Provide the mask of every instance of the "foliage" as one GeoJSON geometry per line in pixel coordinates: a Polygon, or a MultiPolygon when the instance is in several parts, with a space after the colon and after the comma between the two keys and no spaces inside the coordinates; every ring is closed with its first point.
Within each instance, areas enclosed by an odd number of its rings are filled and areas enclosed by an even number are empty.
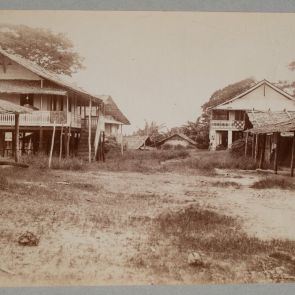
{"type": "Polygon", "coordinates": [[[139,129],[133,133],[133,135],[142,136],[150,136],[151,140],[154,142],[160,141],[161,140],[165,138],[166,134],[163,130],[166,126],[163,124],[158,124],[157,122],[153,121],[149,123],[146,119],[145,121],[145,125],[143,129],[139,129]]]}
{"type": "Polygon", "coordinates": [[[16,25],[0,24],[0,41],[1,47],[9,52],[17,54],[27,59],[36,63],[46,69],[54,72],[58,74],[70,75],[82,68],[82,58],[73,49],[73,43],[67,38],[65,34],[59,33],[54,33],[48,29],[32,28],[25,25],[16,25]]]}
{"type": "Polygon", "coordinates": [[[216,106],[217,105],[229,100],[233,98],[239,94],[245,91],[251,87],[255,84],[255,80],[252,78],[248,78],[229,85],[225,87],[214,92],[209,99],[209,101],[202,105],[204,112],[207,108],[216,106]]]}

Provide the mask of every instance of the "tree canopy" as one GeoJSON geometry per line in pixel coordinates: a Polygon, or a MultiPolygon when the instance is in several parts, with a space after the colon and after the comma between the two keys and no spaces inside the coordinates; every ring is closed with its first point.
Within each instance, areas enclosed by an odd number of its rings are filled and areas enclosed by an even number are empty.
{"type": "Polygon", "coordinates": [[[21,56],[36,63],[46,69],[54,72],[58,74],[64,74],[70,76],[82,68],[82,57],[76,52],[74,50],[72,41],[68,39],[66,35],[61,33],[53,33],[51,30],[39,28],[32,28],[25,25],[14,25],[0,24],[0,45],[3,49],[21,56]]]}
{"type": "Polygon", "coordinates": [[[248,78],[229,85],[225,87],[214,92],[209,99],[209,101],[202,105],[203,110],[205,110],[209,107],[213,107],[231,99],[250,88],[255,84],[255,80],[252,78],[248,78]]]}

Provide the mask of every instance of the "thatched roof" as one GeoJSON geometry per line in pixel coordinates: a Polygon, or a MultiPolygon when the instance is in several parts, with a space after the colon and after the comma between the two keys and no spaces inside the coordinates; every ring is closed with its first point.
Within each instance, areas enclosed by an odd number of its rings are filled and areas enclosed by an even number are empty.
{"type": "Polygon", "coordinates": [[[111,96],[107,95],[100,95],[96,96],[103,100],[105,107],[105,115],[108,116],[112,116],[116,121],[120,122],[125,125],[130,125],[130,123],[126,116],[123,114],[117,105],[114,101],[111,96]]]}
{"type": "Polygon", "coordinates": [[[248,114],[249,119],[253,126],[253,128],[255,128],[267,125],[275,124],[288,121],[289,120],[293,118],[295,118],[295,111],[279,111],[275,112],[269,111],[264,112],[262,111],[256,111],[252,110],[254,111],[247,111],[247,116],[248,114]]]}
{"type": "Polygon", "coordinates": [[[123,138],[123,142],[127,147],[127,149],[139,149],[145,145],[150,145],[151,143],[151,141],[149,136],[126,136],[123,138]]]}
{"type": "Polygon", "coordinates": [[[94,102],[99,104],[102,102],[101,99],[89,93],[80,87],[79,87],[73,83],[71,83],[67,81],[59,75],[50,71],[45,69],[31,61],[24,58],[19,55],[7,52],[8,51],[3,50],[0,45],[0,54],[1,54],[9,59],[14,62],[20,65],[39,76],[40,77],[48,80],[56,84],[66,88],[76,93],[82,95],[80,96],[88,100],[91,97],[94,102]]]}
{"type": "Polygon", "coordinates": [[[197,143],[184,134],[182,133],[176,133],[172,135],[167,137],[164,139],[156,143],[157,146],[159,146],[163,144],[168,140],[176,138],[178,138],[182,140],[184,140],[191,144],[192,145],[197,145],[197,143]]]}
{"type": "Polygon", "coordinates": [[[64,90],[56,88],[51,87],[41,88],[39,82],[37,86],[35,82],[36,81],[24,81],[12,80],[8,80],[6,81],[1,81],[0,88],[0,93],[9,94],[41,94],[58,95],[65,96],[67,92],[64,90]]]}
{"type": "Polygon", "coordinates": [[[263,134],[279,132],[280,133],[295,131],[295,118],[294,118],[287,121],[274,124],[269,124],[259,127],[253,128],[245,131],[248,132],[256,134],[263,134]]]}
{"type": "Polygon", "coordinates": [[[29,108],[27,108],[10,102],[5,100],[0,99],[0,114],[17,114],[30,113],[33,111],[29,108]]]}

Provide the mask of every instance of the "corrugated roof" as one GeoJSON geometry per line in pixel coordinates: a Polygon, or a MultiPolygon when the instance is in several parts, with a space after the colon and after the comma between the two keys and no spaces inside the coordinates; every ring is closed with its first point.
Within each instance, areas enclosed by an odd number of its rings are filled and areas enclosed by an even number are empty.
{"type": "Polygon", "coordinates": [[[28,113],[32,113],[32,110],[29,108],[24,107],[10,102],[5,100],[0,99],[0,114],[14,114],[18,113],[19,114],[28,113]]]}
{"type": "Polygon", "coordinates": [[[8,80],[6,81],[1,81],[0,84],[0,93],[9,94],[13,94],[17,93],[24,94],[43,94],[58,95],[65,96],[67,92],[64,90],[56,88],[51,87],[41,88],[40,85],[38,87],[35,82],[31,81],[22,81],[12,80],[8,80]]]}
{"type": "Polygon", "coordinates": [[[67,81],[59,75],[57,75],[57,74],[47,70],[36,64],[16,54],[9,53],[1,48],[1,45],[0,47],[0,53],[11,60],[24,67],[39,76],[43,78],[53,82],[59,85],[67,88],[74,92],[75,92],[83,96],[91,97],[92,98],[94,102],[98,103],[98,104],[102,102],[102,100],[94,95],[91,94],[74,84],[67,81]]]}
{"type": "Polygon", "coordinates": [[[123,143],[127,145],[127,149],[138,149],[142,147],[148,141],[149,137],[150,136],[124,136],[123,141],[123,143]]]}
{"type": "Polygon", "coordinates": [[[172,139],[174,137],[178,137],[188,142],[193,145],[196,145],[197,143],[184,134],[182,133],[176,133],[156,143],[157,146],[164,144],[166,141],[172,139]]]}
{"type": "Polygon", "coordinates": [[[100,95],[96,96],[103,100],[105,107],[105,115],[108,116],[106,115],[112,116],[115,120],[120,122],[125,125],[130,125],[130,123],[126,116],[123,114],[114,101],[111,96],[107,95],[100,95]]]}

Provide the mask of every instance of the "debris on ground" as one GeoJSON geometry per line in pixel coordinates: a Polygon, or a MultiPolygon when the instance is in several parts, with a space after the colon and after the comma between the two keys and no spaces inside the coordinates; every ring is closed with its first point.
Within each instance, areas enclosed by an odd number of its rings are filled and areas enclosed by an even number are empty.
{"type": "Polygon", "coordinates": [[[200,253],[195,252],[191,252],[188,256],[188,264],[192,266],[204,266],[204,262],[202,257],[200,253]]]}
{"type": "Polygon", "coordinates": [[[31,232],[27,231],[19,237],[18,242],[20,245],[25,246],[37,246],[39,243],[39,239],[36,235],[31,232]]]}

